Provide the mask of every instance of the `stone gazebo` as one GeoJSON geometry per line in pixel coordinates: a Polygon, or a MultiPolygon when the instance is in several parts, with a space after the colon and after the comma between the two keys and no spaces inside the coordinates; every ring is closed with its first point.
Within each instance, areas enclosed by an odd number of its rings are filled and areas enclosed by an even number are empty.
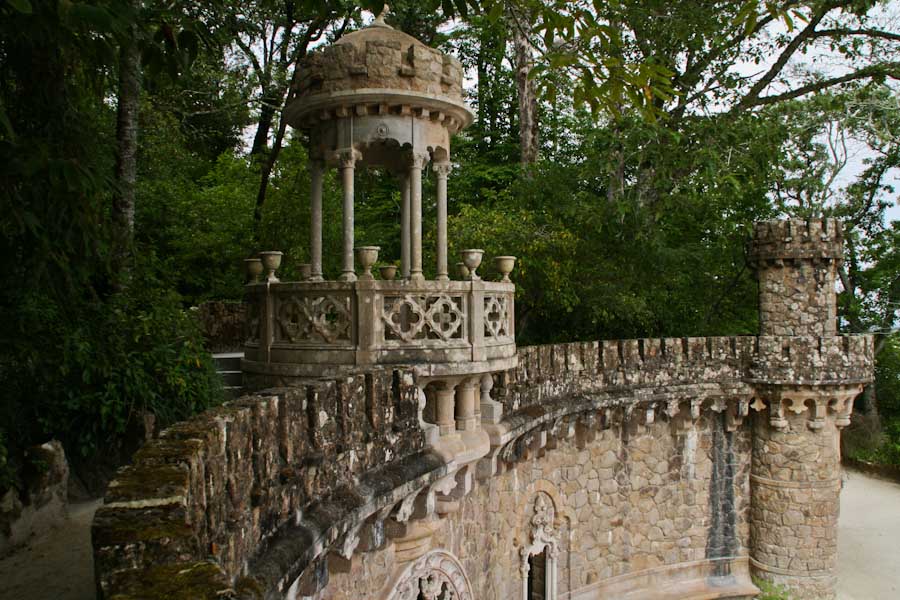
{"type": "MultiPolygon", "coordinates": [[[[507,277],[512,261],[499,261],[503,281],[485,282],[473,271],[462,280],[451,281],[448,274],[447,197],[451,136],[471,123],[473,117],[462,98],[462,67],[458,61],[387,25],[380,16],[370,25],[309,56],[301,66],[296,100],[286,108],[285,117],[292,126],[309,132],[311,165],[310,278],[297,282],[268,281],[248,284],[249,330],[242,367],[248,388],[298,384],[307,378],[344,377],[375,366],[415,365],[419,384],[428,399],[423,412],[433,435],[457,437],[456,432],[477,432],[481,448],[487,441],[481,429],[482,406],[490,422],[499,420],[498,404],[490,400],[491,374],[515,367],[514,286],[507,277]],[[378,248],[354,246],[354,179],[356,168],[379,167],[397,176],[401,192],[401,277],[376,279],[371,272],[378,248]],[[343,189],[342,224],[342,270],[337,280],[327,280],[322,268],[322,220],[338,216],[322,214],[323,171],[330,166],[340,170],[343,189]],[[430,163],[437,177],[436,280],[424,278],[422,254],[422,171],[430,163]],[[354,254],[364,270],[357,275],[354,254]]],[[[463,251],[465,262],[474,267],[481,261],[480,251],[463,251]]]]}

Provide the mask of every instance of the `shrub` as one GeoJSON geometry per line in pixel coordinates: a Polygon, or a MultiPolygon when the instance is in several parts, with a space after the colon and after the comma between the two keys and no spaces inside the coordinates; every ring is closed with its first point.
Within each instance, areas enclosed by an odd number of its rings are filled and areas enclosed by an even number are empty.
{"type": "MultiPolygon", "coordinates": [[[[132,441],[126,439],[129,427],[140,420],[144,411],[152,412],[161,426],[182,419],[221,401],[223,392],[209,353],[205,351],[199,326],[181,305],[181,297],[156,283],[152,262],[135,269],[128,291],[103,297],[71,298],[68,304],[34,292],[22,296],[15,312],[19,322],[18,335],[10,336],[2,358],[7,377],[6,392],[11,395],[0,412],[0,428],[7,431],[6,451],[14,463],[24,447],[54,438],[62,441],[71,460],[85,464],[100,456],[112,461],[127,459],[120,451],[132,441]]],[[[0,483],[3,477],[3,458],[0,462],[0,483]]]]}

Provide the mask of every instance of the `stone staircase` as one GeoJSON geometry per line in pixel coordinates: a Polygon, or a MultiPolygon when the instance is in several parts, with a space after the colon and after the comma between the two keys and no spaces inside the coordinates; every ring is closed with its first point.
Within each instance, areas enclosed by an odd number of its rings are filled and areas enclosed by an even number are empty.
{"type": "Polygon", "coordinates": [[[243,390],[243,374],[241,368],[241,361],[244,355],[243,352],[224,352],[220,353],[213,353],[217,373],[222,377],[225,392],[228,399],[232,399],[240,396],[243,390]]]}

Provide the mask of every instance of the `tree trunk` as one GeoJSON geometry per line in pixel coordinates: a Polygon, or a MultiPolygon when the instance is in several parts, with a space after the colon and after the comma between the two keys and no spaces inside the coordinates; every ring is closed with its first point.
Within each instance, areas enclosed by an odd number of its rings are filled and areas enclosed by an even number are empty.
{"type": "Polygon", "coordinates": [[[516,79],[518,95],[518,109],[519,132],[521,152],[521,162],[523,166],[531,165],[538,160],[539,150],[538,123],[538,110],[536,92],[534,82],[529,76],[533,66],[533,60],[531,46],[520,24],[513,24],[513,40],[515,51],[515,57],[516,79]]]}
{"type": "MultiPolygon", "coordinates": [[[[127,278],[131,267],[135,209],[135,189],[137,161],[138,118],[140,99],[141,76],[140,53],[136,38],[136,26],[132,26],[132,37],[120,50],[117,102],[116,151],[115,171],[116,191],[113,198],[111,215],[113,228],[112,266],[116,287],[122,288],[127,278]]],[[[139,7],[139,2],[131,2],[136,11],[139,7]]]]}

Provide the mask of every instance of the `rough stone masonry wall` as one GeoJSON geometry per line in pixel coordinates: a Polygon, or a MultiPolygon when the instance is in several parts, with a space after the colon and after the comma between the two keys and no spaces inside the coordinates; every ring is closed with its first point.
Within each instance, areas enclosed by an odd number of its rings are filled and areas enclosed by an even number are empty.
{"type": "Polygon", "coordinates": [[[110,486],[93,523],[94,558],[100,598],[216,598],[237,583],[252,598],[260,586],[277,589],[281,578],[299,575],[316,555],[315,548],[333,541],[341,532],[333,527],[350,523],[360,504],[378,501],[380,493],[389,496],[400,483],[441,474],[444,464],[423,452],[424,438],[417,419],[418,394],[411,374],[403,371],[371,373],[347,380],[314,382],[304,387],[272,391],[260,396],[248,396],[171,427],[136,453],[132,465],[121,470],[110,486]],[[258,577],[241,585],[240,577],[252,570],[258,577]],[[370,497],[360,497],[359,486],[367,483],[370,497]],[[303,546],[304,552],[287,550],[293,544],[303,546]],[[292,556],[289,562],[277,562],[282,555],[292,556]]]}
{"type": "Polygon", "coordinates": [[[805,220],[785,220],[756,223],[751,254],[756,265],[760,289],[760,322],[762,335],[798,336],[803,335],[834,335],[836,331],[836,264],[842,260],[842,232],[839,222],[833,219],[805,220]]]}
{"type": "Polygon", "coordinates": [[[781,430],[773,429],[764,415],[754,415],[753,465],[751,478],[754,491],[752,518],[752,536],[754,540],[754,562],[756,567],[775,575],[780,584],[804,590],[804,598],[828,598],[833,596],[836,582],[837,522],[839,512],[840,470],[839,437],[811,430],[804,416],[787,414],[787,427],[781,430]]]}
{"type": "MultiPolygon", "coordinates": [[[[737,398],[750,399],[750,382],[766,373],[772,381],[834,381],[871,372],[871,337],[763,338],[699,338],[582,343],[520,348],[518,369],[499,375],[494,394],[507,410],[503,422],[514,439],[498,457],[500,474],[476,485],[438,541],[458,551],[476,578],[486,564],[509,550],[499,529],[496,538],[480,534],[485,521],[467,521],[476,513],[492,520],[521,519],[506,510],[525,501],[530,482],[559,491],[559,511],[586,525],[572,532],[572,550],[561,585],[599,586],[657,565],[703,557],[744,556],[747,543],[748,428],[735,411],[737,398]],[[535,436],[552,440],[537,459],[529,453],[535,436]],[[579,449],[560,431],[574,428],[579,449]],[[498,552],[476,554],[477,547],[498,548],[498,552]]],[[[418,402],[411,374],[375,373],[345,382],[328,382],[246,398],[173,427],[139,453],[112,484],[94,525],[95,560],[104,597],[141,598],[158,588],[160,597],[178,597],[168,585],[177,580],[197,598],[201,588],[213,597],[226,591],[245,597],[280,597],[299,575],[313,573],[317,589],[327,578],[326,560],[343,534],[364,519],[445,475],[444,463],[423,451],[424,441],[415,415],[418,402]]],[[[365,569],[368,591],[395,565],[390,543],[386,550],[354,554],[353,569],[365,569]]],[[[515,585],[515,571],[506,580],[479,580],[486,590],[515,585]]],[[[807,458],[786,450],[783,461],[807,458]]]]}
{"type": "MultiPolygon", "coordinates": [[[[644,426],[617,424],[597,433],[593,441],[561,440],[558,444],[517,463],[502,474],[482,482],[436,530],[432,546],[449,550],[460,559],[469,577],[475,599],[521,598],[520,549],[526,544],[534,498],[539,494],[548,494],[560,519],[559,594],[566,598],[571,591],[603,597],[610,580],[668,566],[673,573],[685,566],[718,559],[718,567],[729,568],[736,561],[746,573],[748,535],[750,434],[747,426],[732,433],[724,431],[724,416],[711,413],[694,426],[684,429],[667,420],[644,426]]],[[[321,599],[380,598],[387,593],[395,562],[391,547],[380,552],[355,554],[350,572],[333,575],[321,599]]]]}

